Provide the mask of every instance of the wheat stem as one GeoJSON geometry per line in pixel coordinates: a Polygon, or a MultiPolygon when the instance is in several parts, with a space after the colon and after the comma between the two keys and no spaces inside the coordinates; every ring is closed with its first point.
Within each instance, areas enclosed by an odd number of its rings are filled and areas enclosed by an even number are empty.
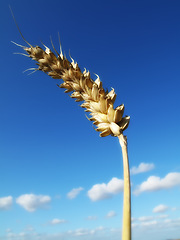
{"type": "Polygon", "coordinates": [[[123,159],[124,175],[124,190],[123,215],[123,221],[122,236],[122,240],[131,240],[131,193],[130,178],[129,163],[128,159],[127,144],[127,139],[122,133],[119,137],[118,135],[119,140],[122,150],[123,159]]]}

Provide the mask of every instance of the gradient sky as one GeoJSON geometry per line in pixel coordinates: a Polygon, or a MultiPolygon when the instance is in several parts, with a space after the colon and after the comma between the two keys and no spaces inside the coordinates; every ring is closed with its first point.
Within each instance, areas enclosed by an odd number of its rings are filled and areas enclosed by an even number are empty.
{"type": "Polygon", "coordinates": [[[33,45],[42,45],[41,41],[51,47],[50,36],[58,49],[58,31],[60,34],[63,50],[69,57],[69,51],[83,71],[84,67],[90,71],[91,75],[95,80],[94,72],[99,75],[105,89],[114,88],[117,95],[115,106],[125,103],[125,114],[131,117],[129,128],[124,132],[128,139],[128,148],[131,172],[132,192],[132,240],[163,240],[180,238],[180,153],[179,149],[180,123],[180,0],[146,0],[92,1],[31,0],[25,1],[14,0],[0,2],[1,60],[0,123],[0,240],[121,240],[123,197],[123,171],[121,151],[117,138],[112,137],[100,138],[86,117],[83,108],[55,85],[57,82],[40,71],[30,75],[23,70],[36,66],[34,62],[24,56],[12,54],[23,50],[10,41],[25,45],[13,21],[8,5],[10,4],[23,35],[33,45]]]}

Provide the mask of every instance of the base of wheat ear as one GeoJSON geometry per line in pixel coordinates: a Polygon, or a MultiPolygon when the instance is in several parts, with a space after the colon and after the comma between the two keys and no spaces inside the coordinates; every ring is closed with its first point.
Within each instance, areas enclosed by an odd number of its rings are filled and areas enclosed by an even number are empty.
{"type": "Polygon", "coordinates": [[[86,109],[85,111],[90,113],[91,117],[89,119],[96,126],[95,130],[100,132],[100,136],[103,137],[110,135],[115,136],[120,136],[122,133],[128,126],[131,117],[127,116],[123,117],[124,110],[124,106],[123,104],[115,108],[115,110],[113,106],[116,98],[116,95],[113,88],[110,92],[103,90],[102,83],[98,75],[95,81],[90,77],[90,73],[85,69],[82,73],[77,63],[71,58],[71,62],[62,54],[62,50],[58,54],[52,43],[53,48],[56,53],[56,55],[47,47],[44,44],[45,50],[38,46],[34,47],[26,41],[29,47],[19,45],[27,52],[29,57],[36,61],[36,63],[38,66],[36,70],[39,70],[44,72],[54,79],[62,79],[63,83],[57,86],[61,88],[65,88],[66,93],[72,92],[70,96],[71,98],[75,98],[77,102],[83,101],[81,107],[86,109]]]}

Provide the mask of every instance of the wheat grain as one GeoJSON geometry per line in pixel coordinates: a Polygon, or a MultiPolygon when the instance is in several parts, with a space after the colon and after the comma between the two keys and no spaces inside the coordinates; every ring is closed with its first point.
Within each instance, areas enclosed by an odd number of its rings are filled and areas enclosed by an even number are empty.
{"type": "Polygon", "coordinates": [[[81,107],[86,109],[85,111],[90,113],[91,117],[89,119],[96,126],[96,130],[100,132],[100,136],[103,137],[110,135],[115,136],[120,136],[122,133],[128,126],[131,117],[127,116],[123,117],[124,110],[124,106],[123,104],[115,108],[115,110],[113,106],[116,98],[116,95],[113,88],[110,92],[103,90],[102,83],[98,75],[95,81],[90,77],[90,73],[85,69],[82,73],[77,63],[71,58],[71,62],[63,55],[62,50],[59,54],[55,49],[52,43],[52,45],[57,55],[56,55],[48,48],[44,44],[45,50],[38,46],[34,47],[26,41],[28,43],[29,47],[22,46],[18,44],[17,45],[21,47],[25,50],[29,57],[36,61],[38,66],[37,69],[44,72],[54,79],[61,79],[64,81],[60,85],[56,84],[61,88],[65,88],[66,93],[72,92],[70,96],[71,98],[75,98],[77,102],[82,101],[81,107]]]}

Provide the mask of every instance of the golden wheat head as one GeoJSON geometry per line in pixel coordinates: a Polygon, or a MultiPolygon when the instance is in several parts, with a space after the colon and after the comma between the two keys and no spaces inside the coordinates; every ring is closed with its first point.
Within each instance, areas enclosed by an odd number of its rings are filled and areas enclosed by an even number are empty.
{"type": "Polygon", "coordinates": [[[98,75],[95,81],[90,77],[90,73],[85,69],[82,73],[77,63],[71,58],[71,63],[62,53],[62,49],[59,54],[52,45],[53,49],[55,50],[56,54],[52,52],[49,48],[44,45],[45,50],[38,46],[34,47],[25,40],[25,41],[29,46],[27,47],[19,45],[24,49],[30,58],[31,58],[37,62],[35,63],[39,66],[36,69],[44,72],[54,79],[62,79],[64,82],[57,86],[61,88],[65,88],[66,93],[72,92],[71,94],[71,98],[75,98],[77,102],[82,101],[81,107],[86,109],[85,111],[90,113],[91,117],[89,119],[96,126],[96,130],[100,132],[100,136],[103,137],[110,135],[115,136],[121,135],[123,131],[127,128],[131,117],[127,116],[123,117],[124,110],[124,106],[123,104],[115,108],[115,110],[113,106],[116,98],[116,95],[113,88],[110,92],[103,90],[102,83],[98,75]]]}

